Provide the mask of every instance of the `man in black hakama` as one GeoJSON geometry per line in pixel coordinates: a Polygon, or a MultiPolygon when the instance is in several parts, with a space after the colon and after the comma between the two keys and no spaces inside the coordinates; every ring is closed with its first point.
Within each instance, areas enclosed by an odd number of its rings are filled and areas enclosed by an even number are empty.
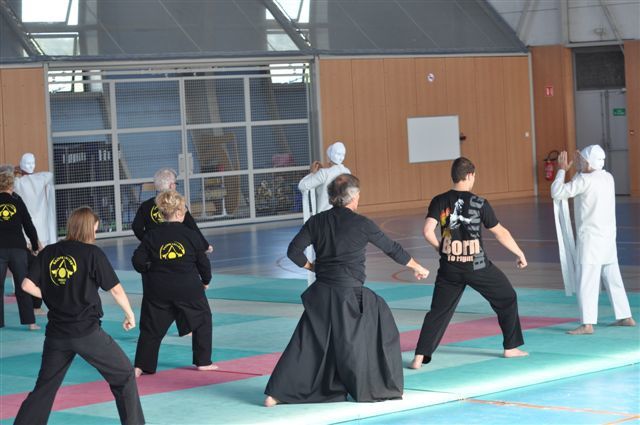
{"type": "Polygon", "coordinates": [[[390,239],[369,219],[356,213],[359,197],[359,182],[355,176],[344,174],[337,177],[328,189],[333,208],[310,218],[289,245],[287,256],[298,266],[315,270],[316,280],[301,296],[305,310],[289,343],[276,366],[267,385],[265,405],[269,407],[279,403],[303,403],[345,401],[349,395],[357,402],[370,402],[401,398],[403,393],[403,377],[399,333],[390,310],[385,301],[363,285],[365,280],[365,251],[368,243],[372,243],[395,261],[413,269],[417,278],[425,278],[429,272],[421,266],[396,242],[390,239]],[[312,244],[316,253],[316,262],[311,266],[303,250],[312,244]]]}

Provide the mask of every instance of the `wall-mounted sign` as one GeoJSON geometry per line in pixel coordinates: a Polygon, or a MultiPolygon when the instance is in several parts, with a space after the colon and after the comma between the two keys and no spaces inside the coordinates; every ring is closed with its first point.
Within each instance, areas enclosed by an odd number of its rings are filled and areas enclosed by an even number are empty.
{"type": "Polygon", "coordinates": [[[626,114],[626,108],[613,108],[613,116],[625,116],[626,114]]]}

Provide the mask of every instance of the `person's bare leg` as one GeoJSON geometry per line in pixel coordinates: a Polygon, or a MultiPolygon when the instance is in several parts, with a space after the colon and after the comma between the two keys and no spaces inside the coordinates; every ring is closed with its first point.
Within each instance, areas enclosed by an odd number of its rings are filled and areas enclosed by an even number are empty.
{"type": "Polygon", "coordinates": [[[636,324],[635,320],[631,317],[627,318],[618,320],[611,325],[614,326],[626,326],[631,327],[636,326],[636,324]]]}
{"type": "Polygon", "coordinates": [[[266,407],[273,407],[279,403],[279,401],[273,397],[272,396],[268,396],[265,398],[264,405],[266,407]]]}
{"type": "Polygon", "coordinates": [[[34,310],[34,315],[39,316],[48,314],[41,308],[37,308],[35,309],[34,310]]]}
{"type": "Polygon", "coordinates": [[[196,367],[198,371],[210,371],[217,370],[218,368],[218,366],[212,363],[212,364],[204,366],[198,366],[196,367]]]}
{"type": "Polygon", "coordinates": [[[409,367],[409,368],[414,369],[419,369],[421,368],[423,363],[424,355],[416,354],[413,361],[412,362],[409,367]]]}
{"type": "Polygon", "coordinates": [[[530,354],[517,348],[513,348],[511,349],[505,349],[503,355],[506,358],[511,358],[528,356],[530,354]]]}
{"type": "Polygon", "coordinates": [[[566,332],[569,334],[574,335],[589,335],[594,333],[593,325],[589,324],[584,324],[572,330],[566,332]]]}

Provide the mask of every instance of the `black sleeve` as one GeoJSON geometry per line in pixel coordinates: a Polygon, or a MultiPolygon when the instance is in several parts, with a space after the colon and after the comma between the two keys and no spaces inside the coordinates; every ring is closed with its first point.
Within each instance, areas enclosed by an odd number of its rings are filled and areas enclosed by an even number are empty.
{"type": "Polygon", "coordinates": [[[429,205],[427,212],[427,214],[425,218],[429,218],[430,217],[438,221],[439,224],[440,220],[440,214],[443,209],[442,207],[441,209],[441,198],[440,196],[436,196],[436,197],[432,199],[429,205]]]}
{"type": "Polygon", "coordinates": [[[212,279],[212,275],[211,264],[205,252],[201,250],[196,250],[196,265],[202,281],[203,285],[208,285],[212,279]]]}
{"type": "Polygon", "coordinates": [[[188,210],[187,212],[186,212],[183,224],[187,227],[193,230],[198,234],[200,239],[204,245],[204,250],[207,250],[210,244],[209,243],[201,232],[195,220],[188,210]]]}
{"type": "Polygon", "coordinates": [[[39,241],[36,228],[33,224],[32,219],[29,213],[27,208],[22,199],[18,196],[14,194],[17,203],[20,209],[20,215],[22,222],[22,226],[25,232],[31,243],[32,251],[36,251],[38,248],[38,241],[39,241]]]}
{"type": "Polygon", "coordinates": [[[96,247],[94,258],[94,277],[99,286],[105,291],[108,291],[120,283],[120,281],[113,268],[103,251],[96,247]]]}
{"type": "Polygon", "coordinates": [[[494,227],[499,224],[498,220],[493,209],[486,199],[480,211],[482,221],[484,225],[488,230],[494,227]]]}
{"type": "Polygon", "coordinates": [[[27,273],[26,277],[32,281],[36,286],[40,287],[41,275],[41,269],[42,271],[41,262],[41,253],[32,261],[27,273]]]}
{"type": "Polygon", "coordinates": [[[148,239],[143,238],[143,240],[135,250],[131,260],[133,266],[136,271],[140,273],[144,273],[150,270],[151,266],[151,259],[148,254],[148,251],[146,247],[149,244],[148,239]]]}
{"type": "Polygon", "coordinates": [[[374,222],[368,219],[365,219],[365,227],[368,237],[369,242],[377,247],[396,262],[403,265],[407,264],[411,258],[411,256],[400,244],[386,236],[374,222]]]}
{"type": "Polygon", "coordinates": [[[294,263],[300,267],[303,267],[308,261],[307,257],[303,251],[311,244],[311,238],[310,223],[313,219],[312,217],[304,224],[298,233],[289,244],[287,253],[288,258],[294,263]]]}
{"type": "Polygon", "coordinates": [[[132,229],[136,237],[142,242],[145,233],[144,212],[144,202],[138,209],[132,223],[132,229]]]}

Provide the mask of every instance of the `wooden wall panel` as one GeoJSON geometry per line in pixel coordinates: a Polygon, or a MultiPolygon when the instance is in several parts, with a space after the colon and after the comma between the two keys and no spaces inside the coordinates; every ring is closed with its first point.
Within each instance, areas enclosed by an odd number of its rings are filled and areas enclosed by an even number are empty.
{"type": "Polygon", "coordinates": [[[421,199],[420,180],[420,165],[409,163],[408,153],[407,118],[416,116],[416,96],[415,63],[414,59],[383,59],[385,83],[384,84],[386,105],[387,143],[389,147],[388,151],[389,181],[389,202],[394,202],[421,199]]]}
{"type": "Polygon", "coordinates": [[[504,104],[506,131],[507,153],[508,191],[532,190],[534,186],[533,171],[534,164],[532,156],[532,140],[529,74],[529,63],[527,57],[506,57],[502,59],[504,70],[504,86],[505,100],[504,104]]]}
{"type": "Polygon", "coordinates": [[[2,92],[2,71],[0,68],[0,164],[5,164],[5,152],[4,135],[3,115],[2,92]]]}
{"type": "Polygon", "coordinates": [[[386,119],[385,82],[383,61],[379,59],[373,60],[352,60],[352,72],[356,161],[358,176],[361,180],[362,191],[361,200],[362,205],[377,204],[389,202],[390,195],[389,188],[389,181],[390,172],[387,160],[388,153],[386,119]]]}
{"type": "Polygon", "coordinates": [[[508,192],[507,155],[504,105],[505,99],[503,83],[504,77],[504,72],[500,58],[486,58],[474,58],[475,71],[476,111],[477,116],[479,148],[474,162],[477,168],[477,175],[475,190],[481,193],[508,192]]]}
{"type": "Polygon", "coordinates": [[[326,147],[339,140],[345,144],[347,152],[344,163],[354,175],[358,175],[356,160],[354,117],[351,64],[351,60],[320,60],[320,91],[322,115],[323,153],[326,157],[326,147]]]}
{"type": "MultiPolygon", "coordinates": [[[[417,116],[434,116],[449,115],[447,100],[447,86],[448,76],[446,70],[444,58],[416,58],[415,75],[417,99],[417,116]],[[427,76],[431,73],[436,78],[432,81],[428,81],[427,76]]],[[[450,161],[439,161],[419,165],[420,173],[420,182],[422,198],[429,199],[450,187],[450,161]]]]}
{"type": "Polygon", "coordinates": [[[552,150],[566,150],[570,152],[575,151],[575,122],[573,118],[573,83],[568,87],[573,71],[570,50],[562,46],[555,46],[531,47],[536,137],[535,165],[537,173],[538,190],[541,196],[548,196],[551,182],[546,181],[542,170],[544,157],[552,150]],[[547,88],[551,88],[554,92],[550,97],[547,93],[547,88]]]}
{"type": "MultiPolygon", "coordinates": [[[[476,109],[475,76],[475,72],[474,59],[470,57],[464,58],[446,58],[447,86],[447,110],[449,114],[459,115],[459,119],[460,131],[467,137],[461,144],[461,154],[472,161],[476,160],[478,153],[478,145],[479,141],[477,124],[476,109]]],[[[449,186],[451,181],[447,172],[449,186]]]]}
{"type": "Polygon", "coordinates": [[[640,197],[640,167],[637,166],[640,161],[640,40],[634,41],[626,41],[624,46],[625,52],[625,64],[627,113],[628,137],[628,148],[630,180],[630,194],[634,197],[640,197]]]}
{"type": "Polygon", "coordinates": [[[48,171],[49,167],[44,80],[45,76],[43,68],[2,69],[2,112],[5,161],[14,164],[18,164],[22,155],[26,152],[32,152],[36,157],[36,171],[48,171]]]}

